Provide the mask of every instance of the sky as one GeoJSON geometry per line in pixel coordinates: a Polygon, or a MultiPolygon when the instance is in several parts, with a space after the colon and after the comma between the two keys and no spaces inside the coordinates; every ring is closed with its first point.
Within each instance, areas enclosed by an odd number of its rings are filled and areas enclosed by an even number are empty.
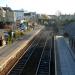
{"type": "Polygon", "coordinates": [[[0,6],[6,6],[7,4],[7,6],[12,8],[13,10],[22,9],[26,10],[27,11],[36,12],[42,14],[46,14],[51,15],[56,14],[57,15],[59,11],[63,14],[73,14],[75,11],[75,0],[0,0],[0,6]]]}

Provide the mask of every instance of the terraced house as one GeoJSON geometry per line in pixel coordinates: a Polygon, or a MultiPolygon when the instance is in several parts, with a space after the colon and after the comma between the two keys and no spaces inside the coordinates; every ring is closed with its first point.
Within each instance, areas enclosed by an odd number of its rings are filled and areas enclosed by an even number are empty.
{"type": "Polygon", "coordinates": [[[0,24],[5,21],[6,12],[1,6],[0,9],[0,24]]]}
{"type": "Polygon", "coordinates": [[[13,25],[13,23],[14,25],[16,20],[15,16],[15,12],[9,7],[0,7],[0,28],[6,28],[7,30],[7,28],[11,29],[13,25]]]}

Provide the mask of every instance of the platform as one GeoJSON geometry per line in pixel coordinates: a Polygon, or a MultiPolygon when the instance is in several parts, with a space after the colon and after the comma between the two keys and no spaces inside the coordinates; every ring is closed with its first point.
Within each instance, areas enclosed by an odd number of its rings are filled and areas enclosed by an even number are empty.
{"type": "Polygon", "coordinates": [[[56,36],[56,40],[57,48],[56,53],[57,57],[56,55],[57,60],[56,58],[57,71],[57,75],[75,75],[75,61],[71,53],[71,49],[70,49],[65,41],[63,36],[56,36]]]}

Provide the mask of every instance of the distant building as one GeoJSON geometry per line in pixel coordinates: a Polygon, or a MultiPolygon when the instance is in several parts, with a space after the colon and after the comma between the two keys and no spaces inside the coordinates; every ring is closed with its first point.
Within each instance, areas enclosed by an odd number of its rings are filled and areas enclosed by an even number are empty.
{"type": "Polygon", "coordinates": [[[20,20],[24,20],[24,10],[14,10],[16,18],[16,24],[18,24],[22,21],[20,20]]]}
{"type": "Polygon", "coordinates": [[[16,16],[16,20],[23,20],[24,18],[24,10],[14,10],[16,16]]]}
{"type": "Polygon", "coordinates": [[[25,12],[24,15],[24,20],[28,22],[28,26],[31,27],[35,27],[33,26],[37,25],[38,19],[38,14],[37,16],[36,12],[25,12]]]}
{"type": "Polygon", "coordinates": [[[57,17],[62,21],[69,20],[75,20],[75,15],[61,15],[57,17]]]}
{"type": "Polygon", "coordinates": [[[50,15],[48,15],[42,14],[38,16],[39,23],[43,25],[44,23],[44,25],[48,25],[50,24],[48,23],[53,21],[53,17],[50,15]]]}
{"type": "Polygon", "coordinates": [[[36,12],[28,12],[24,13],[24,19],[30,21],[36,22],[37,20],[37,16],[36,12]]]}

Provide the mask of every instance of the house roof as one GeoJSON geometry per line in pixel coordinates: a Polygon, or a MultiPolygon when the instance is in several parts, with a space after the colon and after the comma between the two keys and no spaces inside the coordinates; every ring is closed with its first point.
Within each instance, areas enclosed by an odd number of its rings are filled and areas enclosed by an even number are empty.
{"type": "Polygon", "coordinates": [[[14,12],[24,12],[24,10],[14,10],[14,12]]]}
{"type": "Polygon", "coordinates": [[[13,11],[10,7],[1,7],[6,11],[6,10],[13,11]]]}

